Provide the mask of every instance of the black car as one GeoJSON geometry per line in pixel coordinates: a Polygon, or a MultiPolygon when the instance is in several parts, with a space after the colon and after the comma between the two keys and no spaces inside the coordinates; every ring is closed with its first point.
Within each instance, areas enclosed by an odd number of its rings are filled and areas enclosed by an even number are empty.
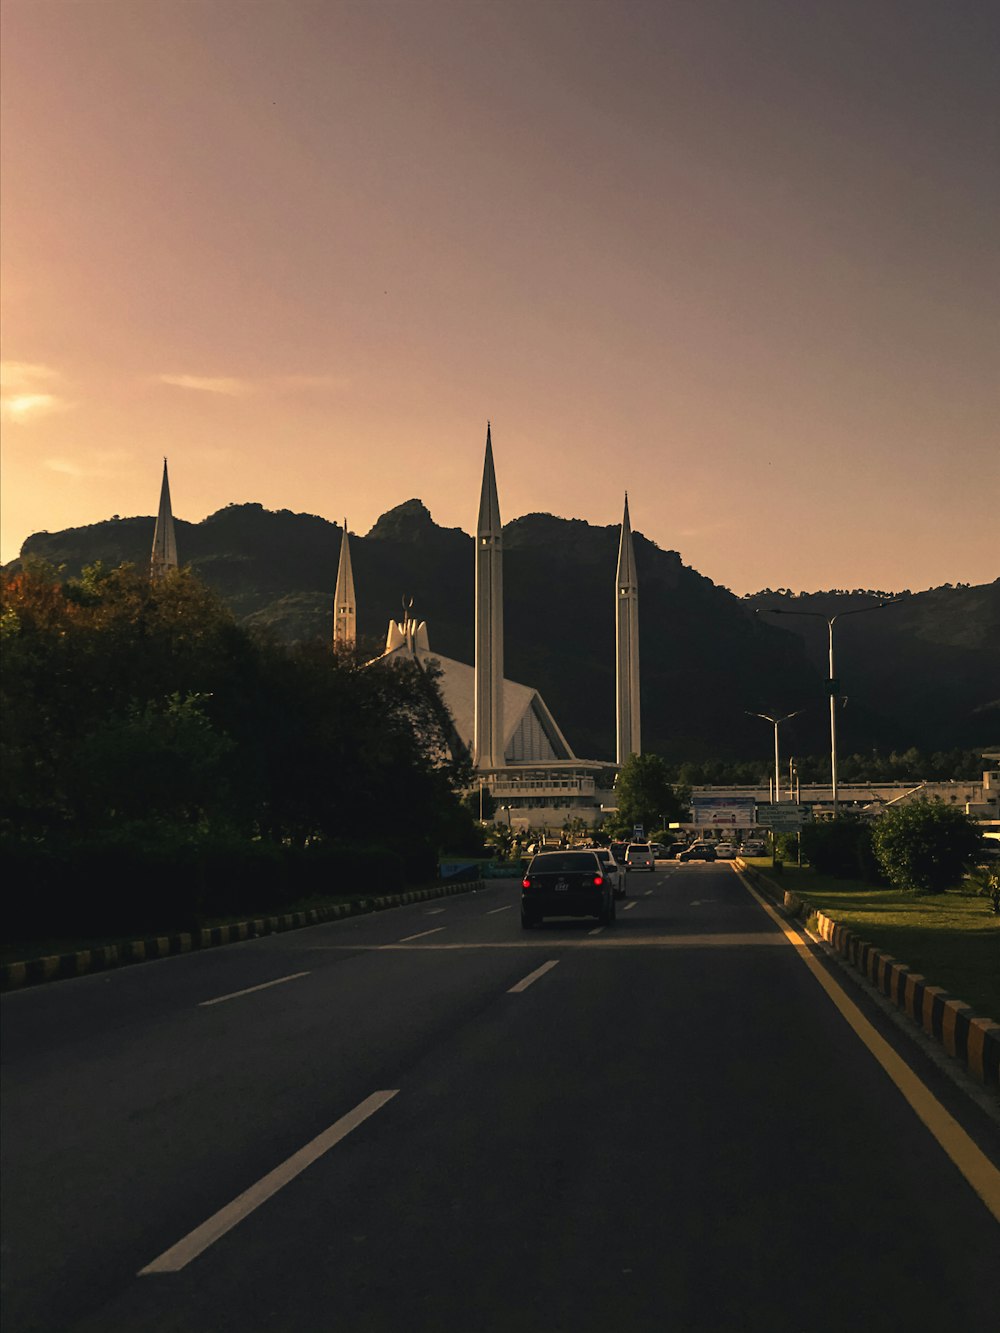
{"type": "Polygon", "coordinates": [[[545,916],[594,916],[605,926],[615,921],[616,913],[613,885],[596,853],[588,850],[542,853],[533,858],[522,882],[521,915],[522,926],[527,929],[540,923],[545,916]]]}
{"type": "Polygon", "coordinates": [[[710,843],[696,842],[684,851],[680,853],[677,859],[682,862],[688,862],[693,860],[714,861],[718,858],[715,849],[710,843]]]}
{"type": "Polygon", "coordinates": [[[625,860],[626,852],[628,843],[622,842],[612,842],[610,845],[610,850],[615,860],[619,865],[623,865],[625,860]]]}

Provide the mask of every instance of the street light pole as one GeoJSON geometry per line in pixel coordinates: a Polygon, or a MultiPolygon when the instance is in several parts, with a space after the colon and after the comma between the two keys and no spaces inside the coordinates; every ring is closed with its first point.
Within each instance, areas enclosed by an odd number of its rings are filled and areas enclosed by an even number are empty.
{"type": "Polygon", "coordinates": [[[828,626],[828,664],[829,674],[828,681],[831,745],[831,787],[834,819],[838,818],[839,808],[839,798],[837,760],[836,708],[839,695],[839,682],[835,675],[833,626],[837,620],[846,616],[881,609],[892,604],[899,599],[880,602],[873,606],[855,608],[840,612],[832,616],[827,616],[820,612],[789,610],[782,608],[761,608],[771,614],[798,616],[806,616],[823,620],[828,626]]]}
{"type": "Polygon", "coordinates": [[[774,784],[772,802],[781,802],[779,743],[779,724],[798,715],[805,710],[797,710],[790,714],[777,718],[747,710],[747,715],[758,717],[771,723],[774,728],[774,784]]]}

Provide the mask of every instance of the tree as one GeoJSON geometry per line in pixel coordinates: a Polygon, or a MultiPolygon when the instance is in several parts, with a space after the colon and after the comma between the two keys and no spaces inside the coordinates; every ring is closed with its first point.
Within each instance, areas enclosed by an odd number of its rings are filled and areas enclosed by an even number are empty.
{"type": "Polygon", "coordinates": [[[873,844],[877,860],[890,883],[895,887],[922,893],[940,893],[959,883],[981,845],[981,833],[975,822],[961,810],[938,801],[920,801],[887,809],[879,818],[873,829],[873,844]]]}
{"type": "Polygon", "coordinates": [[[658,825],[680,820],[686,813],[671,783],[667,766],[661,756],[651,753],[630,755],[622,767],[616,787],[620,826],[628,828],[638,824],[649,830],[658,825]]]}

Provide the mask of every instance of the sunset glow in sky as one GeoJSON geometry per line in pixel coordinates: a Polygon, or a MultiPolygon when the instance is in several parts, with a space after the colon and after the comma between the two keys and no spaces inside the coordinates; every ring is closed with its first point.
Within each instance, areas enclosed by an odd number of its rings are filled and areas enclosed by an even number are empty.
{"type": "Polygon", "coordinates": [[[1000,7],[974,0],[126,0],[4,0],[2,11],[3,561],[32,533],[156,511],[162,455],[168,455],[175,515],[194,522],[233,500],[316,513],[364,533],[384,510],[418,495],[439,524],[473,530],[489,417],[504,521],[534,510],[616,524],[627,487],[633,527],[738,594],[767,586],[913,588],[997,578],[1000,522],[1000,7]]]}

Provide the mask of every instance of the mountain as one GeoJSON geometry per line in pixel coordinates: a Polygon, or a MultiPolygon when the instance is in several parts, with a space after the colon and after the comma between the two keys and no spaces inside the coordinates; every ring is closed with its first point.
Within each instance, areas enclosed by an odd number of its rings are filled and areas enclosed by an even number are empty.
{"type": "MultiPolygon", "coordinates": [[[[826,626],[819,618],[768,615],[766,606],[831,615],[878,601],[867,593],[760,594],[740,599],[684,564],[679,556],[635,534],[639,603],[643,746],[673,759],[756,758],[771,749],[771,727],[746,711],[776,715],[805,710],[781,730],[784,753],[822,753],[828,745],[826,626]]],[[[848,700],[839,724],[840,749],[975,746],[1000,741],[1000,688],[995,645],[1000,641],[1000,580],[991,585],[907,594],[889,608],[839,622],[835,628],[839,675],[848,700]]],[[[619,529],[529,513],[504,527],[505,659],[507,677],[539,688],[578,756],[611,759],[615,750],[614,595],[619,529]]],[[[328,636],[342,529],[322,518],[246,504],[228,506],[196,524],[176,521],[179,554],[248,623],[266,625],[287,641],[328,636]]],[[[432,648],[458,660],[473,661],[474,541],[464,531],[439,527],[421,501],[413,498],[382,515],[365,537],[351,536],[360,634],[375,654],[383,643],[388,618],[400,618],[404,598],[427,623],[432,648]]],[[[31,536],[20,556],[46,559],[72,576],[94,560],[147,562],[152,540],[153,518],[114,519],[87,527],[31,536]]]]}
{"type": "Polygon", "coordinates": [[[932,750],[993,744],[1000,738],[1000,578],[987,586],[946,585],[919,593],[888,594],[860,591],[838,591],[801,594],[761,592],[743,600],[763,617],[798,635],[811,663],[826,675],[829,647],[828,619],[834,617],[835,671],[848,702],[843,711],[845,746],[855,737],[858,750],[869,730],[884,733],[890,744],[907,745],[906,737],[919,735],[918,748],[932,750]],[[771,616],[768,607],[778,608],[784,615],[771,616]]]}

